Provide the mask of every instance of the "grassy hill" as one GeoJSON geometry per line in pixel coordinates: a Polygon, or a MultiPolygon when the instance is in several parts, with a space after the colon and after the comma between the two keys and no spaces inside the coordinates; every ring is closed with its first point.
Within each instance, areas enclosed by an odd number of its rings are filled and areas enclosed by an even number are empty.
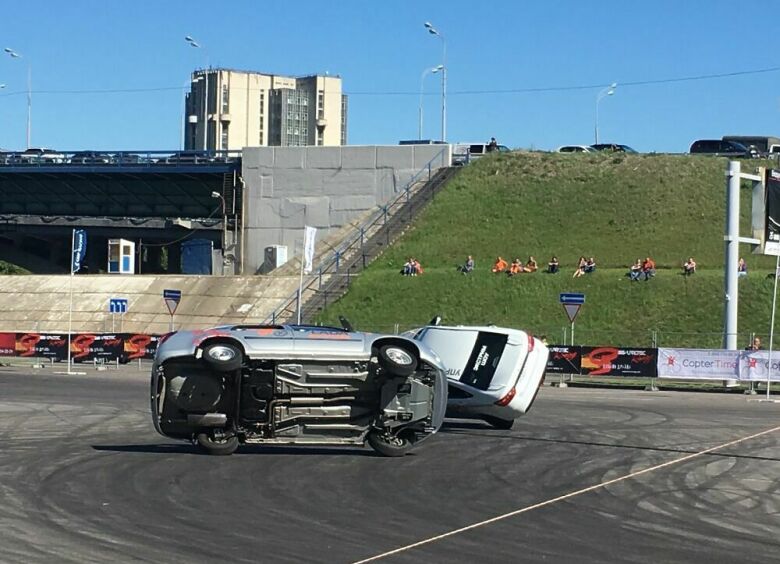
{"type": "MultiPolygon", "coordinates": [[[[569,324],[558,302],[558,292],[585,291],[588,300],[575,326],[578,343],[638,345],[651,344],[653,339],[663,345],[719,346],[723,312],[723,272],[726,160],[707,157],[657,155],[514,153],[489,156],[467,167],[416,220],[413,228],[355,281],[350,293],[324,313],[320,320],[329,323],[344,314],[359,328],[382,330],[402,329],[426,322],[433,314],[441,314],[448,323],[492,323],[526,328],[559,342],[569,324]],[[496,254],[507,258],[535,256],[542,266],[554,253],[561,260],[562,272],[556,275],[538,273],[509,278],[488,273],[496,254]],[[631,261],[649,255],[657,261],[659,276],[648,282],[631,283],[624,275],[631,261]],[[594,275],[573,280],[571,275],[579,255],[594,256],[600,268],[594,275]],[[408,256],[419,258],[426,274],[411,279],[397,274],[408,256]],[[455,265],[463,263],[467,254],[474,255],[478,270],[469,277],[456,273],[455,265]],[[700,271],[690,279],[680,275],[680,265],[689,256],[695,256],[700,271]]],[[[774,257],[752,256],[747,245],[741,250],[750,267],[750,276],[740,282],[740,343],[747,342],[749,333],[768,334],[773,282],[765,276],[774,269],[774,257]]],[[[742,188],[742,235],[749,235],[750,191],[748,182],[742,188]]],[[[743,170],[756,164],[744,162],[743,170]]]]}

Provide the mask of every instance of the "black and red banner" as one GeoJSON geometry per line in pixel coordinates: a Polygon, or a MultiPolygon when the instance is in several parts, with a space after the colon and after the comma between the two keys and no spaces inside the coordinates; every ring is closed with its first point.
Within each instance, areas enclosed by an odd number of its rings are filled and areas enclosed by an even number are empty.
{"type": "Polygon", "coordinates": [[[569,346],[553,345],[548,347],[549,353],[546,371],[549,374],[580,374],[581,351],[579,346],[569,346]]]}
{"type": "MultiPolygon", "coordinates": [[[[118,360],[123,363],[136,359],[154,359],[159,336],[147,334],[113,334],[91,333],[73,333],[71,337],[71,357],[74,362],[91,362],[99,358],[106,362],[118,360]]],[[[0,356],[39,357],[61,361],[67,360],[68,344],[68,333],[30,333],[0,333],[0,356]]]]}
{"type": "Polygon", "coordinates": [[[628,376],[651,377],[657,376],[657,359],[658,353],[656,348],[628,348],[606,347],[593,347],[581,346],[581,375],[594,376],[628,376]]]}

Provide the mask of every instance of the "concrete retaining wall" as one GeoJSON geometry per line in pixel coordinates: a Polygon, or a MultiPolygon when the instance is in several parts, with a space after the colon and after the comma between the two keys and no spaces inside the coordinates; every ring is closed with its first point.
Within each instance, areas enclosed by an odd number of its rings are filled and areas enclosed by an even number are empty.
{"type": "Polygon", "coordinates": [[[243,149],[242,175],[245,183],[245,275],[257,272],[263,265],[265,248],[271,245],[287,245],[289,258],[300,255],[304,225],[318,227],[318,240],[390,200],[404,188],[412,177],[444,150],[444,154],[432,163],[433,170],[451,163],[451,147],[446,145],[411,145],[405,146],[284,147],[260,147],[243,149]]]}

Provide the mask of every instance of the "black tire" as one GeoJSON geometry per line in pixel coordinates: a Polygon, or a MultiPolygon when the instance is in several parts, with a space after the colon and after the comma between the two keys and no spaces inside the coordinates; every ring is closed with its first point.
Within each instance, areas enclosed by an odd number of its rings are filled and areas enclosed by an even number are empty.
{"type": "Polygon", "coordinates": [[[205,347],[203,351],[203,358],[205,362],[217,372],[232,372],[241,368],[243,361],[241,350],[236,346],[226,343],[215,343],[205,347]]]}
{"type": "Polygon", "coordinates": [[[509,420],[503,419],[497,417],[491,416],[484,416],[482,419],[496,429],[505,430],[510,430],[514,423],[513,419],[509,420]]]}
{"type": "Polygon", "coordinates": [[[403,431],[397,435],[393,435],[375,430],[371,430],[368,435],[367,440],[372,449],[382,456],[389,457],[398,457],[403,456],[414,446],[415,440],[414,432],[410,430],[403,431]]]}
{"type": "Polygon", "coordinates": [[[407,349],[397,345],[391,344],[381,347],[378,354],[380,364],[384,370],[392,375],[402,377],[407,377],[411,375],[415,372],[418,363],[414,354],[407,349]]]}
{"type": "Polygon", "coordinates": [[[239,442],[238,438],[235,436],[220,438],[215,438],[211,433],[203,432],[196,435],[196,441],[199,447],[206,453],[210,455],[221,456],[231,455],[238,448],[239,442]]]}

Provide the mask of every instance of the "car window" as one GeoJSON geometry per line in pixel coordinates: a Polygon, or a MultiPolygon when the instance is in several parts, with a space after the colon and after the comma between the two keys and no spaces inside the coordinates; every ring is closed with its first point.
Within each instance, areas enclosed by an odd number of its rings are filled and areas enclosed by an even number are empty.
{"type": "Polygon", "coordinates": [[[482,144],[475,144],[470,146],[469,151],[472,154],[483,154],[486,147],[482,144]]]}
{"type": "Polygon", "coordinates": [[[503,334],[480,331],[478,335],[475,344],[465,368],[460,378],[460,382],[481,390],[488,390],[508,340],[508,336],[503,334]]]}

